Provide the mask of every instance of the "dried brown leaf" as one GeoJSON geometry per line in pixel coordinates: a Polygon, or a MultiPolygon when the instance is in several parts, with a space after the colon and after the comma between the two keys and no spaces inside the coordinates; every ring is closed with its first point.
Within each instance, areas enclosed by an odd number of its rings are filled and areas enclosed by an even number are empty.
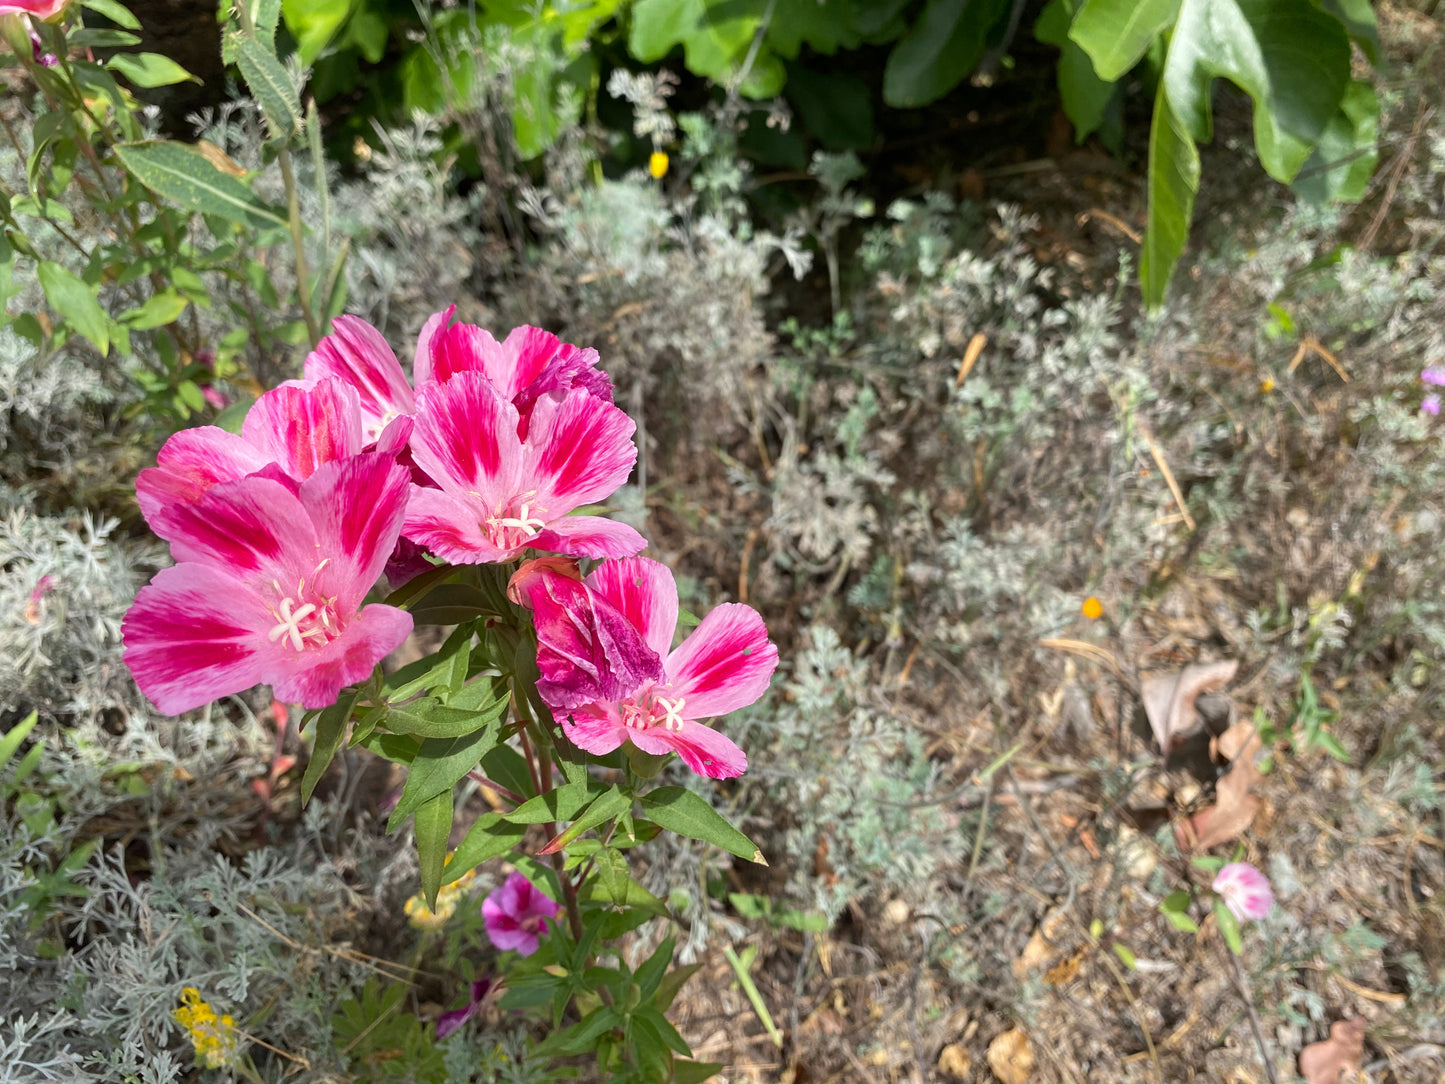
{"type": "Polygon", "coordinates": [[[1161,751],[1167,754],[1175,740],[1188,736],[1198,730],[1202,722],[1194,706],[1200,694],[1218,689],[1232,680],[1238,668],[1238,661],[1227,660],[1210,664],[1191,664],[1176,674],[1153,676],[1141,682],[1141,694],[1146,714],[1161,751]]]}
{"type": "Polygon", "coordinates": [[[1299,1057],[1299,1067],[1308,1084],[1339,1084],[1346,1074],[1357,1073],[1364,1051],[1364,1037],[1366,1030],[1366,1021],[1362,1016],[1348,1020],[1338,1021],[1331,1025],[1329,1039],[1304,1046],[1299,1057]]]}
{"type": "Polygon", "coordinates": [[[1031,1076],[1035,1063],[1029,1039],[1022,1029],[1016,1027],[999,1035],[990,1043],[987,1053],[987,1058],[990,1069],[1000,1084],[1024,1084],[1031,1076]]]}
{"type": "Polygon", "coordinates": [[[1261,810],[1263,802],[1249,791],[1262,777],[1255,762],[1262,743],[1253,723],[1240,723],[1228,729],[1215,744],[1217,753],[1234,753],[1231,769],[1218,781],[1215,803],[1176,826],[1176,838],[1182,851],[1203,850],[1234,840],[1247,829],[1261,810]]]}
{"type": "Polygon", "coordinates": [[[1021,954],[1012,964],[1012,971],[1021,982],[1031,972],[1047,965],[1062,952],[1057,943],[1057,934],[1064,922],[1065,916],[1062,909],[1055,909],[1045,916],[1030,938],[1021,954]]]}
{"type": "Polygon", "coordinates": [[[953,1043],[944,1047],[940,1054],[937,1065],[939,1070],[945,1077],[961,1080],[967,1077],[972,1065],[971,1057],[967,1050],[959,1043],[953,1043]]]}

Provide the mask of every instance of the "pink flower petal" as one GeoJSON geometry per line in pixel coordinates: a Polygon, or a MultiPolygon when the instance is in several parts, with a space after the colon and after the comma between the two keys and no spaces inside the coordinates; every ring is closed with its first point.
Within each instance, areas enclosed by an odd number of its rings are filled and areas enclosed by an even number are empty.
{"type": "Polygon", "coordinates": [[[137,481],[137,496],[143,514],[154,531],[162,538],[170,539],[165,512],[176,505],[196,503],[206,491],[219,482],[236,480],[263,469],[271,460],[266,454],[239,436],[213,426],[203,426],[178,432],[167,440],[157,458],[157,467],[141,471],[137,481]]]}
{"type": "Polygon", "coordinates": [[[121,625],[125,659],[143,693],[166,715],[177,715],[265,681],[263,661],[256,649],[258,638],[264,642],[264,628],[272,623],[264,602],[223,570],[189,562],[159,571],[151,584],[141,589],[121,625]]]}
{"type": "Polygon", "coordinates": [[[218,483],[194,504],[170,509],[167,517],[173,556],[178,562],[195,561],[228,570],[233,577],[265,571],[261,579],[292,572],[290,556],[317,553],[317,540],[314,528],[299,498],[278,481],[253,475],[237,481],[218,483]]]}
{"type": "Polygon", "coordinates": [[[439,332],[447,326],[457,307],[453,305],[428,317],[419,334],[413,361],[413,382],[418,392],[428,385],[439,382],[433,373],[432,356],[432,342],[439,332]]]}
{"type": "Polygon", "coordinates": [[[463,372],[475,372],[486,376],[503,398],[510,400],[513,392],[497,375],[506,367],[501,345],[486,330],[472,324],[458,323],[439,328],[434,332],[430,345],[431,379],[437,383],[446,383],[454,376],[463,372]]]}
{"type": "Polygon", "coordinates": [[[354,456],[342,462],[324,464],[300,488],[300,499],[316,529],[318,552],[329,557],[346,578],[334,589],[346,608],[357,606],[378,579],[399,538],[410,490],[409,473],[390,456],[374,452],[354,456]]]}
{"type": "Polygon", "coordinates": [[[615,706],[610,704],[592,703],[573,709],[570,714],[562,717],[562,724],[567,737],[580,748],[595,755],[605,755],[614,751],[628,738],[629,732],[622,722],[615,706]]]}
{"type": "Polygon", "coordinates": [[[324,379],[309,386],[296,382],[284,384],[263,394],[252,407],[242,425],[242,437],[277,463],[291,476],[299,480],[309,477],[320,464],[359,453],[364,445],[360,406],[356,391],[338,380],[324,379]]]}
{"type": "Polygon", "coordinates": [[[714,608],[667,659],[665,668],[672,692],[684,698],[687,719],[719,716],[753,703],[766,691],[778,661],[777,648],[768,640],[766,626],[757,611],[743,604],[723,604],[714,608]]]}
{"type": "Polygon", "coordinates": [[[490,508],[508,502],[518,494],[523,466],[523,449],[516,432],[518,418],[516,409],[499,395],[481,373],[460,373],[448,382],[429,386],[420,393],[411,444],[415,463],[443,488],[476,494],[490,508]]]}
{"type": "Polygon", "coordinates": [[[579,557],[602,558],[631,556],[647,546],[647,540],[633,528],[625,524],[597,516],[567,515],[551,521],[528,543],[532,548],[579,557]]]}
{"type": "Polygon", "coordinates": [[[390,419],[399,415],[410,415],[416,410],[413,392],[392,349],[380,332],[357,316],[343,315],[332,321],[332,333],[324,337],[304,362],[304,372],[308,379],[334,378],[357,391],[367,441],[374,441],[390,419]]]}
{"type": "Polygon", "coordinates": [[[670,730],[660,726],[653,726],[643,730],[630,731],[628,736],[637,747],[646,753],[659,754],[676,752],[689,768],[702,775],[716,779],[737,777],[747,769],[747,757],[731,739],[703,724],[686,720],[678,730],[670,730]]]}
{"type": "Polygon", "coordinates": [[[524,418],[529,416],[537,400],[544,395],[551,393],[564,394],[573,387],[579,388],[607,403],[612,403],[614,398],[611,378],[597,367],[599,359],[597,351],[590,348],[579,348],[570,344],[560,344],[556,354],[513,398],[524,418]]]}
{"type": "Polygon", "coordinates": [[[1257,920],[1265,917],[1273,906],[1273,893],[1267,877],[1255,867],[1247,863],[1233,863],[1222,866],[1211,886],[1223,899],[1228,908],[1239,921],[1257,920]]]}
{"type": "Polygon", "coordinates": [[[335,702],[342,688],[365,680],[382,659],[400,646],[413,629],[413,619],[409,613],[394,607],[374,604],[362,608],[348,623],[340,635],[329,643],[298,653],[283,653],[278,649],[275,658],[269,661],[267,676],[278,699],[301,704],[308,709],[327,707],[335,702]]]}
{"type": "Polygon", "coordinates": [[[537,504],[558,517],[566,510],[605,499],[627,480],[638,455],[631,439],[636,423],[623,411],[576,387],[559,400],[551,395],[539,399],[532,413],[526,449],[527,467],[525,473],[538,489],[537,504]]]}
{"type": "Polygon", "coordinates": [[[412,484],[403,530],[404,536],[422,546],[447,562],[454,564],[494,563],[510,560],[511,552],[496,547],[482,529],[481,524],[488,512],[476,499],[412,484]]]}
{"type": "Polygon", "coordinates": [[[662,563],[646,558],[635,557],[604,562],[587,577],[586,582],[591,589],[611,603],[639,630],[648,646],[662,658],[666,658],[671,649],[677,625],[679,604],[676,583],[672,572],[662,563]]]}
{"type": "Polygon", "coordinates": [[[559,913],[560,907],[520,873],[514,873],[483,901],[482,910],[487,934],[497,948],[502,950],[515,949],[522,955],[530,955],[538,949],[539,934],[547,930],[547,922],[559,913]]]}

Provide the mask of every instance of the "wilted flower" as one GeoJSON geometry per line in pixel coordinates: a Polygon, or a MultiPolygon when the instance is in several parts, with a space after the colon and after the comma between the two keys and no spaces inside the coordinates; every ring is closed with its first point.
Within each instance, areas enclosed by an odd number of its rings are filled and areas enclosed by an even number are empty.
{"type": "Polygon", "coordinates": [[[142,691],[166,714],[178,714],[263,682],[273,685],[276,698],[315,709],[331,705],[342,687],[367,678],[376,663],[401,643],[414,627],[410,614],[388,605],[362,605],[397,540],[404,512],[408,474],[392,457],[373,452],[322,465],[294,491],[277,479],[255,476],[213,486],[196,503],[173,509],[168,520],[173,552],[179,563],[161,571],[139,593],[123,622],[124,657],[142,691]]]}
{"type": "Polygon", "coordinates": [[[54,575],[46,574],[40,577],[30,595],[24,611],[24,618],[30,625],[38,625],[41,620],[41,604],[44,597],[57,586],[58,580],[54,575]]]}
{"type": "Polygon", "coordinates": [[[186,987],[181,992],[182,1007],[172,1010],[172,1018],[187,1031],[192,1043],[196,1059],[207,1068],[222,1068],[233,1064],[238,1050],[238,1033],[230,1014],[217,1014],[210,1004],[203,1000],[198,989],[194,987],[186,987]]]}
{"type": "Polygon", "coordinates": [[[494,946],[501,950],[515,949],[523,957],[537,952],[540,934],[547,931],[547,921],[554,918],[560,911],[559,905],[544,894],[522,873],[513,873],[483,901],[482,908],[486,931],[494,946]]]}
{"type": "Polygon", "coordinates": [[[1228,908],[1239,921],[1259,920],[1267,915],[1274,902],[1273,893],[1267,877],[1255,867],[1247,863],[1231,863],[1221,868],[1212,884],[1213,890],[1220,895],[1228,908]]]}
{"type": "Polygon", "coordinates": [[[488,975],[469,983],[469,1004],[464,1008],[443,1013],[438,1019],[436,1025],[436,1039],[442,1040],[457,1030],[468,1020],[477,1014],[487,994],[494,986],[493,980],[488,975]]]}

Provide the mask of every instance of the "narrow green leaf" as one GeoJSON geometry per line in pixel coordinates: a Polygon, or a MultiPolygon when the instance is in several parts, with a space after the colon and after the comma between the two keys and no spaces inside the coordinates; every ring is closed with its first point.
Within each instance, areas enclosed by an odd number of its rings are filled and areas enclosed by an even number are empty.
{"type": "Polygon", "coordinates": [[[1128,970],[1137,970],[1137,957],[1128,947],[1116,941],[1112,946],[1114,953],[1128,970]]]}
{"type": "Polygon", "coordinates": [[[721,1063],[700,1062],[676,1059],[673,1064],[673,1078],[674,1084],[703,1084],[721,1072],[724,1067],[721,1063]]]}
{"type": "Polygon", "coordinates": [[[631,796],[623,793],[617,786],[613,786],[587,806],[570,826],[547,844],[537,853],[548,854],[561,850],[585,832],[613,819],[632,806],[631,796]]]}
{"type": "Polygon", "coordinates": [[[73,48],[124,48],[139,44],[142,39],[137,35],[128,31],[105,28],[80,28],[67,33],[65,40],[67,46],[73,48]]]}
{"type": "MultiPolygon", "coordinates": [[[[671,963],[675,945],[674,938],[669,934],[634,973],[634,981],[640,986],[643,1001],[649,1001],[656,992],[667,969],[671,963]]],[[[678,1052],[686,1054],[686,1050],[678,1052]]]]}
{"type": "Polygon", "coordinates": [[[81,0],[82,6],[98,13],[115,23],[119,26],[129,30],[139,30],[141,24],[125,5],[115,0],[81,0]]]}
{"type": "Polygon", "coordinates": [[[630,876],[626,880],[621,893],[601,878],[590,878],[578,896],[585,901],[608,903],[620,906],[642,908],[658,916],[665,917],[668,913],[665,903],[646,889],[630,876]]]}
{"type": "Polygon", "coordinates": [[[575,783],[568,783],[528,800],[516,809],[504,815],[508,821],[518,824],[525,824],[569,821],[587,804],[593,793],[589,788],[589,781],[583,780],[575,783]]]}
{"type": "Polygon", "coordinates": [[[1242,936],[1238,921],[1222,899],[1216,899],[1214,906],[1214,913],[1221,933],[1231,951],[1237,956],[1242,953],[1242,936]]]}
{"type": "Polygon", "coordinates": [[[256,39],[242,34],[234,44],[236,61],[246,84],[262,109],[273,137],[288,140],[302,130],[303,125],[298,91],[290,77],[273,52],[256,39]]]}
{"type": "Polygon", "coordinates": [[[139,182],[152,191],[188,210],[215,215],[236,223],[260,227],[287,227],[286,219],[259,200],[243,182],[220,171],[202,156],[185,145],[169,141],[149,141],[116,145],[115,152],[122,164],[139,182]]]}
{"type": "Polygon", "coordinates": [[[0,737],[0,768],[4,767],[14,755],[21,744],[37,724],[39,714],[33,710],[27,717],[12,726],[10,730],[0,737]]]}
{"type": "Polygon", "coordinates": [[[768,865],[760,850],[746,836],[731,825],[703,799],[695,793],[679,786],[660,788],[643,797],[641,801],[644,813],[657,824],[680,835],[712,843],[738,856],[762,865],[768,865]]]}
{"type": "Polygon", "coordinates": [[[1172,25],[1177,17],[1181,0],[1087,0],[1072,19],[1067,36],[1089,56],[1099,78],[1110,83],[1117,81],[1137,64],[1152,43],[1172,25]]]}
{"type": "Polygon", "coordinates": [[[281,11],[286,26],[297,43],[297,49],[303,63],[309,65],[313,63],[329,43],[351,13],[354,0],[282,0],[281,11]]]}
{"type": "Polygon", "coordinates": [[[535,788],[525,758],[514,749],[507,745],[499,745],[484,756],[482,760],[482,767],[486,776],[515,794],[525,798],[533,795],[535,788]]]}
{"type": "Polygon", "coordinates": [[[460,738],[481,729],[498,717],[505,706],[504,701],[488,712],[475,712],[443,706],[433,698],[427,697],[400,707],[390,706],[380,724],[394,732],[432,739],[460,738]]]}
{"type": "Polygon", "coordinates": [[[200,83],[200,79],[190,73],[178,63],[162,54],[144,52],[140,53],[118,53],[105,63],[108,69],[120,75],[138,88],[156,88],[188,81],[200,83]]]}
{"type": "Polygon", "coordinates": [[[478,764],[482,755],[496,743],[498,728],[495,722],[471,733],[454,738],[428,738],[424,740],[414,758],[400,800],[388,820],[388,831],[392,831],[410,813],[439,793],[449,792],[456,783],[478,764]]]}
{"type": "Polygon", "coordinates": [[[990,34],[1001,20],[1007,17],[1011,4],[1006,0],[927,0],[924,10],[894,46],[885,64],[883,84],[884,102],[896,108],[914,108],[937,100],[965,79],[982,57],[990,34]]]}
{"type": "Polygon", "coordinates": [[[91,341],[103,356],[108,353],[110,344],[109,321],[96,296],[96,290],[60,264],[42,260],[37,267],[37,276],[48,302],[73,329],[91,341]]]}
{"type": "Polygon", "coordinates": [[[437,894],[442,883],[449,837],[454,814],[453,795],[449,788],[424,802],[415,810],[415,831],[422,887],[429,908],[435,909],[437,894]]]}
{"type": "Polygon", "coordinates": [[[167,325],[179,318],[189,303],[187,299],[169,291],[165,291],[152,296],[143,305],[120,314],[119,321],[133,330],[146,330],[167,325]]]}
{"type": "Polygon", "coordinates": [[[316,787],[343,742],[346,726],[359,695],[359,690],[354,690],[344,695],[334,704],[321,711],[316,720],[316,730],[310,759],[301,781],[301,795],[303,805],[309,801],[316,787]]]}
{"type": "Polygon", "coordinates": [[[458,879],[483,862],[506,853],[522,840],[526,826],[510,824],[498,813],[490,813],[482,816],[474,823],[447,863],[443,883],[449,883],[458,879]]]}
{"type": "Polygon", "coordinates": [[[619,1011],[612,1006],[604,1006],[592,1011],[578,1023],[551,1035],[533,1049],[530,1056],[540,1059],[546,1057],[579,1055],[591,1051],[595,1046],[596,1040],[606,1032],[622,1025],[623,1019],[619,1011]]]}
{"type": "Polygon", "coordinates": [[[1200,177],[1200,159],[1195,143],[1171,108],[1165,85],[1160,82],[1150,133],[1148,183],[1148,219],[1140,260],[1140,278],[1145,302],[1152,309],[1161,305],[1175,266],[1185,248],[1200,177]]]}

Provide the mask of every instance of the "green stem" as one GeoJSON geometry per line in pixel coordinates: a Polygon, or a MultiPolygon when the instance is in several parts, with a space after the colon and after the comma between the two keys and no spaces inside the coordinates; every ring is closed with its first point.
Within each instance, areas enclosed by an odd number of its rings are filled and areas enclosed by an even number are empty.
{"type": "Polygon", "coordinates": [[[279,148],[278,159],[287,196],[289,225],[293,243],[299,296],[310,342],[314,348],[319,342],[321,337],[317,320],[313,308],[309,272],[305,253],[304,232],[300,216],[299,197],[294,178],[289,150],[284,144],[279,148]]]}

